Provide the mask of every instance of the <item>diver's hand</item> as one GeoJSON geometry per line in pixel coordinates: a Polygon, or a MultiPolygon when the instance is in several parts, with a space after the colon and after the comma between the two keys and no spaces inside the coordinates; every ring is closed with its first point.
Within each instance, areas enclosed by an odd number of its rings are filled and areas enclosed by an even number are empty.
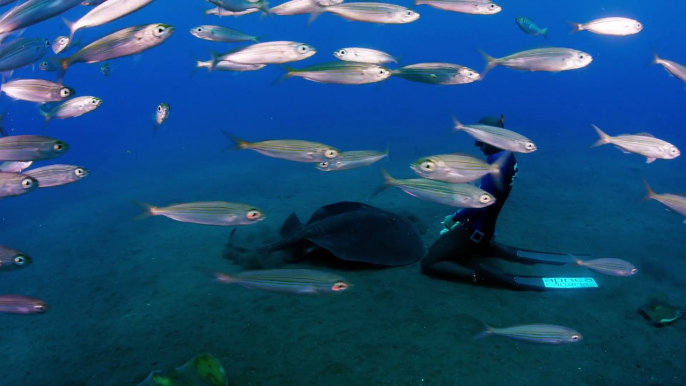
{"type": "Polygon", "coordinates": [[[443,234],[448,232],[461,223],[459,222],[454,219],[452,214],[447,216],[446,216],[443,222],[441,223],[446,227],[442,230],[441,230],[440,234],[443,234]]]}

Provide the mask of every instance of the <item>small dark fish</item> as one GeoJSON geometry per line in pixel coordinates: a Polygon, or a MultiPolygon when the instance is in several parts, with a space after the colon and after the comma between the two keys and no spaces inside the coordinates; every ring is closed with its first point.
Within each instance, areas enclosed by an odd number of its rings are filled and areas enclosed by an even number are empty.
{"type": "Polygon", "coordinates": [[[100,69],[101,73],[105,76],[109,76],[111,73],[112,69],[109,63],[105,63],[101,65],[100,69]]]}
{"type": "Polygon", "coordinates": [[[0,295],[0,313],[21,314],[40,314],[48,311],[49,307],[47,303],[39,299],[29,297],[21,295],[0,295]]]}
{"type": "Polygon", "coordinates": [[[544,28],[542,29],[537,26],[533,21],[525,17],[517,17],[516,20],[517,25],[526,33],[530,35],[536,36],[541,35],[548,40],[547,34],[548,28],[544,28]]]}
{"type": "Polygon", "coordinates": [[[47,39],[41,38],[19,38],[5,44],[0,45],[0,72],[11,71],[31,64],[42,58],[46,53],[51,44],[47,39]]]}
{"type": "Polygon", "coordinates": [[[155,124],[154,127],[154,132],[156,133],[158,128],[166,121],[169,116],[170,112],[170,105],[167,103],[162,103],[157,107],[154,119],[155,124]]]}
{"type": "Polygon", "coordinates": [[[24,174],[34,178],[38,181],[39,188],[43,188],[61,186],[75,182],[87,176],[89,172],[88,169],[79,166],[56,164],[27,170],[24,174]]]}
{"type": "Polygon", "coordinates": [[[30,192],[39,186],[37,180],[30,176],[18,173],[0,172],[0,198],[22,195],[30,192]]]}
{"type": "Polygon", "coordinates": [[[9,271],[18,269],[26,267],[32,263],[32,259],[24,253],[9,247],[3,246],[0,245],[0,271],[9,271]]]}
{"type": "Polygon", "coordinates": [[[63,155],[69,149],[69,145],[62,141],[49,137],[33,135],[17,135],[15,136],[8,136],[0,138],[0,161],[26,161],[45,160],[55,158],[63,155]]]}
{"type": "Polygon", "coordinates": [[[61,68],[61,59],[58,57],[50,57],[52,58],[45,59],[39,63],[39,66],[38,66],[41,71],[52,72],[59,71],[61,68]]]}
{"type": "Polygon", "coordinates": [[[70,38],[66,36],[58,36],[53,42],[52,47],[53,53],[58,54],[65,50],[69,45],[70,41],[70,38]]]}

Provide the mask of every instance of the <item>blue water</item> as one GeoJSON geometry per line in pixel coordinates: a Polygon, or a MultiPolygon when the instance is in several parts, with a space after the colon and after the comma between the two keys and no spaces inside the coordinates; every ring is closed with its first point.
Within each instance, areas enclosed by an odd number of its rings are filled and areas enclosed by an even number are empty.
{"type": "MultiPolygon", "coordinates": [[[[643,202],[642,175],[659,192],[686,193],[683,158],[646,164],[638,155],[625,155],[610,146],[589,149],[597,139],[592,122],[610,134],[646,132],[686,149],[686,85],[651,63],[653,46],[663,58],[686,64],[684,5],[629,1],[503,1],[501,14],[476,17],[417,6],[421,19],[408,25],[381,25],[347,21],[327,13],[307,27],[307,16],[229,17],[203,16],[212,5],[199,0],[166,0],[104,26],[80,30],[75,37],[86,43],[127,26],[157,22],[174,25],[177,31],[167,42],[140,55],[111,61],[112,75],[102,76],[99,64],[76,64],[68,70],[64,82],[82,95],[101,97],[102,107],[77,119],[53,120],[43,132],[43,119],[33,104],[1,97],[0,104],[11,108],[3,125],[10,134],[44,134],[69,142],[71,150],[53,162],[85,166],[91,175],[77,183],[0,201],[0,243],[31,254],[35,262],[25,270],[1,274],[0,294],[20,294],[42,298],[51,305],[50,313],[27,316],[2,314],[0,386],[137,385],[153,370],[181,365],[199,352],[210,352],[223,362],[231,385],[530,385],[548,384],[617,385],[683,385],[685,321],[656,329],[635,312],[653,292],[665,292],[673,303],[686,305],[683,219],[655,202],[643,202]],[[320,173],[308,165],[267,158],[249,151],[222,153],[229,144],[221,129],[248,140],[301,139],[326,143],[343,150],[390,149],[390,159],[380,164],[398,178],[414,177],[407,165],[420,156],[456,151],[479,155],[467,133],[452,133],[451,114],[465,124],[503,113],[507,126],[536,141],[539,151],[519,156],[520,176],[498,222],[498,237],[509,245],[630,260],[639,268],[637,277],[597,277],[604,289],[591,293],[523,293],[440,281],[421,275],[418,265],[380,271],[344,272],[355,285],[346,296],[305,298],[277,295],[214,284],[199,269],[241,270],[221,257],[229,230],[181,223],[162,218],[132,221],[140,212],[131,199],[161,205],[179,202],[217,200],[244,202],[260,207],[269,218],[255,226],[240,228],[237,239],[252,248],[275,240],[282,221],[293,211],[305,219],[319,206],[343,200],[361,201],[421,218],[426,246],[436,241],[443,217],[453,210],[391,190],[369,200],[381,180],[378,166],[339,173],[320,173]],[[574,48],[590,53],[595,59],[587,68],[555,74],[520,72],[497,66],[482,82],[457,86],[434,86],[393,78],[380,84],[353,86],[318,84],[295,78],[273,86],[284,71],[278,66],[238,74],[200,70],[193,75],[193,56],[208,60],[210,50],[227,51],[236,45],[200,41],[187,31],[200,24],[218,24],[269,40],[291,40],[314,45],[318,53],[293,68],[334,60],[333,51],[345,47],[371,47],[402,57],[401,64],[448,61],[481,71],[486,66],[477,48],[499,58],[526,49],[550,46],[574,48]],[[472,342],[460,322],[463,313],[498,326],[533,323],[564,324],[583,332],[585,340],[577,345],[554,347],[523,344],[496,338],[472,342]],[[624,37],[599,36],[586,32],[570,35],[565,20],[583,22],[610,15],[638,19],[646,26],[640,34],[624,37]],[[549,29],[549,40],[524,34],[514,21],[522,15],[549,29]],[[152,115],[160,102],[170,103],[172,114],[154,137],[152,115]]],[[[69,32],[56,17],[30,28],[21,36],[54,38],[69,32]]],[[[11,78],[57,78],[36,68],[18,69],[11,78]]],[[[83,6],[62,15],[74,21],[87,12],[83,6]]],[[[589,275],[589,271],[570,267],[570,275],[589,275]]]]}

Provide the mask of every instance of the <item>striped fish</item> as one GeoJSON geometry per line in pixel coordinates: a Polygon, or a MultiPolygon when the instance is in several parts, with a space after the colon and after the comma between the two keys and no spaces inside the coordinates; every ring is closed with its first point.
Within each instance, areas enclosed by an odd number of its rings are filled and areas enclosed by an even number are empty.
{"type": "Polygon", "coordinates": [[[219,272],[214,273],[214,277],[221,283],[236,283],[248,288],[257,289],[265,291],[285,293],[314,295],[317,294],[329,294],[342,292],[348,289],[350,285],[343,277],[326,272],[306,269],[278,269],[274,270],[245,271],[235,275],[230,275],[219,272]]]}
{"type": "Polygon", "coordinates": [[[58,15],[80,4],[81,0],[29,0],[11,9],[0,18],[0,35],[8,34],[10,32],[25,28],[58,15]]]}
{"type": "Polygon", "coordinates": [[[205,14],[207,15],[228,16],[240,16],[253,13],[259,12],[261,10],[258,8],[250,8],[246,10],[238,12],[230,11],[219,7],[216,8],[205,10],[205,14]]]}
{"type": "Polygon", "coordinates": [[[135,219],[142,219],[151,216],[156,216],[160,215],[181,222],[206,225],[221,226],[229,226],[250,225],[264,220],[265,216],[261,210],[253,206],[240,203],[225,202],[221,201],[209,202],[196,202],[172,205],[165,207],[156,207],[145,203],[133,202],[145,209],[145,212],[135,219]]]}
{"type": "Polygon", "coordinates": [[[498,178],[503,163],[508,159],[508,156],[500,157],[497,162],[489,164],[469,155],[451,154],[439,155],[421,158],[410,165],[410,168],[423,178],[451,183],[465,183],[474,181],[488,174],[498,178]]]}
{"type": "Polygon", "coordinates": [[[75,95],[74,89],[61,84],[41,79],[17,79],[3,84],[0,87],[1,91],[6,93],[10,97],[16,100],[20,100],[39,103],[58,102],[75,95]]]}
{"type": "Polygon", "coordinates": [[[653,162],[657,159],[673,159],[680,156],[680,150],[673,145],[665,141],[658,139],[647,133],[640,133],[633,135],[624,134],[613,137],[608,135],[602,131],[597,126],[593,125],[592,126],[599,136],[599,140],[590,147],[594,147],[606,144],[612,144],[626,154],[633,153],[645,156],[648,164],[653,162]]]}
{"type": "Polygon", "coordinates": [[[270,9],[272,14],[284,16],[290,15],[309,14],[317,11],[322,7],[340,4],[344,0],[291,0],[270,9]]]}
{"type": "Polygon", "coordinates": [[[602,274],[613,276],[630,276],[636,274],[638,271],[636,267],[630,263],[621,259],[607,258],[588,260],[585,261],[572,256],[575,265],[582,266],[602,274]]]}
{"type": "Polygon", "coordinates": [[[415,0],[415,5],[420,5],[425,4],[438,9],[460,13],[476,15],[489,15],[499,13],[502,9],[499,5],[487,0],[415,0]]]}
{"type": "Polygon", "coordinates": [[[23,314],[34,314],[43,313],[49,310],[49,305],[42,300],[21,295],[0,295],[0,313],[23,314]]]}
{"type": "Polygon", "coordinates": [[[269,42],[259,43],[233,50],[223,55],[215,56],[214,62],[225,61],[246,64],[282,64],[306,59],[312,56],[316,53],[315,47],[306,44],[290,41],[273,41],[269,42]]]}
{"type": "Polygon", "coordinates": [[[636,34],[643,30],[643,26],[639,21],[631,19],[619,17],[608,17],[594,20],[586,23],[567,22],[573,27],[570,33],[574,33],[585,30],[596,34],[616,36],[624,36],[636,34]]]}
{"type": "Polygon", "coordinates": [[[22,195],[30,192],[39,186],[36,179],[25,174],[5,172],[0,172],[0,198],[22,195]]]}
{"type": "Polygon", "coordinates": [[[255,71],[264,68],[267,64],[248,64],[236,63],[228,61],[221,61],[215,62],[212,60],[205,61],[201,61],[196,59],[196,69],[202,68],[206,68],[210,71],[232,71],[236,72],[255,71]]]}
{"type": "Polygon", "coordinates": [[[502,66],[518,70],[527,71],[559,72],[564,71],[578,69],[588,66],[594,58],[589,54],[581,51],[565,48],[542,48],[519,52],[502,58],[494,58],[482,51],[481,54],[487,62],[487,67],[482,73],[482,77],[485,77],[486,73],[496,66],[502,66]]]}
{"type": "Polygon", "coordinates": [[[34,178],[38,181],[39,188],[55,187],[72,183],[77,181],[87,176],[89,172],[88,169],[78,166],[71,165],[55,164],[28,170],[23,174],[25,174],[34,178]]]}
{"type": "Polygon", "coordinates": [[[674,62],[670,60],[663,59],[658,56],[657,52],[654,52],[654,59],[653,63],[662,65],[668,73],[672,76],[677,78],[686,84],[686,67],[678,63],[674,62]]]}
{"type": "Polygon", "coordinates": [[[482,208],[494,204],[496,200],[494,196],[487,192],[477,187],[467,184],[451,184],[439,181],[424,179],[409,179],[399,180],[392,177],[384,170],[382,170],[385,182],[373,195],[374,196],[389,187],[394,186],[399,188],[408,194],[418,198],[438,203],[455,207],[468,208],[482,208]]]}
{"type": "Polygon", "coordinates": [[[61,66],[63,70],[76,63],[93,63],[105,61],[116,58],[137,54],[161,44],[169,38],[174,33],[174,27],[166,24],[148,24],[126,28],[110,34],[89,44],[61,62],[61,66]]]}
{"type": "Polygon", "coordinates": [[[18,269],[26,267],[32,263],[32,259],[24,253],[8,247],[0,245],[0,271],[9,271],[18,269]]]}
{"type": "MultiPolygon", "coordinates": [[[[668,208],[682,215],[682,216],[686,216],[686,197],[676,195],[672,194],[656,194],[651,188],[645,180],[643,182],[648,192],[648,196],[645,198],[655,200],[666,206],[668,208]]],[[[683,221],[686,223],[686,220],[683,221]]]]}
{"type": "Polygon", "coordinates": [[[580,333],[570,328],[562,326],[543,324],[531,324],[502,328],[495,328],[484,324],[485,331],[475,337],[475,339],[481,338],[492,335],[501,336],[511,339],[541,344],[560,344],[575,343],[584,339],[580,333]]]}
{"type": "Polygon", "coordinates": [[[227,150],[232,150],[249,149],[270,157],[284,159],[297,162],[310,163],[324,162],[338,157],[341,152],[337,149],[324,144],[314,142],[298,140],[271,140],[256,142],[247,142],[225,131],[222,132],[229,140],[233,142],[234,146],[227,150]]]}
{"type": "Polygon", "coordinates": [[[14,135],[0,138],[0,161],[30,161],[51,159],[61,156],[69,149],[69,145],[65,142],[48,137],[32,135],[14,135]]]}
{"type": "Polygon", "coordinates": [[[342,84],[355,85],[368,84],[383,81],[389,78],[391,74],[388,69],[374,64],[347,62],[329,62],[310,66],[300,69],[288,68],[284,78],[285,79],[295,76],[318,83],[342,84]]]}
{"type": "Polygon", "coordinates": [[[70,32],[69,41],[72,41],[74,35],[77,30],[84,28],[99,26],[116,20],[132,13],[150,4],[153,0],[108,0],[94,8],[74,23],[66,22],[70,32]]]}
{"type": "Polygon", "coordinates": [[[350,47],[337,50],[332,54],[337,58],[344,61],[348,61],[360,63],[378,64],[393,63],[397,63],[398,59],[387,53],[377,50],[365,48],[354,47],[350,47]]]}
{"type": "Polygon", "coordinates": [[[481,75],[473,69],[459,65],[448,63],[439,63],[434,62],[430,63],[422,63],[405,66],[392,71],[392,75],[400,77],[410,81],[439,85],[455,85],[472,83],[481,79],[481,75]]]}
{"type": "Polygon", "coordinates": [[[31,64],[43,57],[50,46],[50,42],[46,39],[42,38],[19,38],[5,44],[0,45],[0,72],[11,71],[31,64]]]}
{"type": "Polygon", "coordinates": [[[322,8],[318,13],[311,13],[310,23],[321,13],[326,12],[334,14],[347,20],[385,24],[402,24],[414,22],[420,18],[419,14],[407,8],[398,5],[374,2],[354,2],[335,5],[322,8]]]}
{"type": "Polygon", "coordinates": [[[350,151],[341,153],[335,160],[321,162],[316,165],[316,168],[322,171],[339,171],[362,167],[370,165],[388,156],[388,148],[385,152],[373,151],[350,151]]]}
{"type": "Polygon", "coordinates": [[[498,127],[480,124],[474,125],[463,125],[453,116],[453,121],[455,125],[454,131],[465,131],[473,137],[480,141],[487,143],[500,149],[507,150],[514,152],[525,153],[530,153],[537,150],[535,143],[523,136],[515,132],[498,127]]]}
{"type": "Polygon", "coordinates": [[[258,42],[258,38],[255,36],[248,35],[236,30],[225,27],[212,25],[203,25],[192,28],[190,32],[192,35],[200,39],[217,42],[223,42],[234,43],[251,41],[254,42],[258,42]]]}

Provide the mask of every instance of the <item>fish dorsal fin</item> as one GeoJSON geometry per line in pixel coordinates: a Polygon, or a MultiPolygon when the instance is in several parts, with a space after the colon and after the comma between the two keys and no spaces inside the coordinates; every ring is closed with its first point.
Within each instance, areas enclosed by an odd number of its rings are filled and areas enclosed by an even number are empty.
{"type": "Polygon", "coordinates": [[[296,214],[292,213],[284,222],[281,228],[279,233],[281,238],[289,238],[291,237],[304,227],[304,226],[301,222],[296,214]]]}
{"type": "Polygon", "coordinates": [[[196,380],[202,382],[196,384],[211,386],[228,386],[228,379],[221,363],[217,358],[208,353],[204,353],[196,356],[177,370],[182,373],[191,380],[195,381],[196,380]]]}
{"type": "Polygon", "coordinates": [[[642,132],[634,134],[637,136],[641,136],[654,138],[654,136],[652,134],[644,132],[642,132]]]}

